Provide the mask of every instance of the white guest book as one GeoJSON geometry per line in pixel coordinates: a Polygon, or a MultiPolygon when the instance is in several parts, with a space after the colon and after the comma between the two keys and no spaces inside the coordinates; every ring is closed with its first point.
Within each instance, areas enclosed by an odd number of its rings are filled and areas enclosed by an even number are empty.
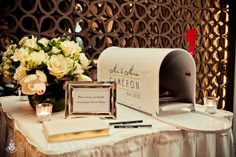
{"type": "Polygon", "coordinates": [[[43,127],[44,133],[46,137],[49,142],[54,142],[71,140],[87,138],[103,136],[108,136],[109,134],[109,125],[102,120],[97,117],[88,117],[86,118],[64,119],[48,121],[44,121],[43,123],[43,127]]]}
{"type": "Polygon", "coordinates": [[[97,77],[98,81],[115,81],[117,85],[117,102],[148,114],[157,119],[186,130],[197,131],[216,132],[225,131],[231,127],[231,122],[227,120],[214,118],[207,114],[201,114],[195,111],[195,97],[196,75],[196,69],[193,57],[186,51],[182,49],[166,48],[127,48],[111,47],[104,50],[99,57],[97,67],[97,77]],[[208,127],[210,122],[212,127],[208,127]],[[217,123],[216,125],[212,125],[212,123],[217,123]],[[200,121],[201,125],[198,124],[200,121]]]}

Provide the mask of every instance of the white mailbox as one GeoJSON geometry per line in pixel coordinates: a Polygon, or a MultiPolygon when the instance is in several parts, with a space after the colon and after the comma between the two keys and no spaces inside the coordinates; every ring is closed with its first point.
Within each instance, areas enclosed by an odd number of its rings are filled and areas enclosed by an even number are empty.
{"type": "MultiPolygon", "coordinates": [[[[195,111],[195,97],[196,75],[196,68],[194,60],[188,52],[182,49],[160,48],[127,48],[111,47],[104,50],[99,57],[97,67],[97,77],[98,81],[115,81],[117,84],[117,102],[148,114],[155,118],[169,123],[170,124],[183,128],[187,130],[208,131],[206,132],[222,131],[231,126],[231,122],[227,121],[227,127],[223,124],[226,122],[222,119],[222,127],[218,125],[218,128],[199,128],[195,125],[189,128],[187,125],[191,125],[191,121],[183,123],[181,120],[177,121],[179,119],[187,118],[191,117],[193,121],[211,120],[208,115],[204,115],[201,120],[201,114],[195,111]],[[178,117],[174,117],[175,114],[178,117]]],[[[209,126],[207,123],[205,127],[209,126]]]]}
{"type": "Polygon", "coordinates": [[[115,81],[117,84],[117,102],[153,115],[158,115],[162,111],[176,109],[184,107],[190,107],[193,111],[195,102],[195,83],[196,73],[194,60],[191,55],[182,49],[172,49],[142,48],[122,48],[112,47],[103,51],[100,56],[98,62],[98,81],[115,81]]]}

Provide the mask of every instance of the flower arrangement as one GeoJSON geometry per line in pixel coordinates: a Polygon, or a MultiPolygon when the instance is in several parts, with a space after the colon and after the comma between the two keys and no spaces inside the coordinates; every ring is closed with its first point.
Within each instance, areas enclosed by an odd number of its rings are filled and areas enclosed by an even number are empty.
{"type": "Polygon", "coordinates": [[[14,80],[21,85],[23,94],[30,95],[36,94],[41,95],[45,93],[46,87],[52,84],[69,80],[80,81],[92,81],[88,76],[84,75],[84,71],[89,68],[91,61],[87,59],[84,53],[81,53],[81,48],[78,43],[72,41],[65,37],[54,38],[50,40],[46,38],[37,39],[37,38],[33,36],[31,37],[25,37],[20,40],[19,45],[14,44],[10,45],[3,55],[2,59],[1,68],[2,68],[4,77],[9,79],[14,80]]]}

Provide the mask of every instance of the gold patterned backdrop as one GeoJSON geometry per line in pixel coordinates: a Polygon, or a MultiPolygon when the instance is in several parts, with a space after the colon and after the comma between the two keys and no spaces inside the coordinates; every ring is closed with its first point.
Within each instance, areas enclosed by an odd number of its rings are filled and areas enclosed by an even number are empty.
{"type": "Polygon", "coordinates": [[[62,35],[70,35],[74,39],[81,36],[84,46],[83,50],[90,59],[93,60],[93,67],[89,72],[90,76],[96,79],[96,61],[102,51],[109,46],[132,47],[178,47],[188,49],[188,45],[185,40],[186,30],[193,28],[197,29],[196,45],[194,57],[197,69],[196,97],[197,103],[202,103],[203,96],[207,95],[216,96],[220,96],[220,108],[224,107],[227,100],[226,96],[230,85],[228,80],[229,76],[228,62],[230,54],[228,48],[228,26],[229,21],[228,14],[229,8],[227,0],[224,1],[216,0],[117,0],[24,0],[9,0],[5,1],[1,1],[0,36],[0,47],[1,55],[8,45],[13,42],[17,43],[22,36],[29,35],[34,35],[38,37],[56,37],[62,35]],[[78,29],[80,25],[81,30],[78,29]]]}

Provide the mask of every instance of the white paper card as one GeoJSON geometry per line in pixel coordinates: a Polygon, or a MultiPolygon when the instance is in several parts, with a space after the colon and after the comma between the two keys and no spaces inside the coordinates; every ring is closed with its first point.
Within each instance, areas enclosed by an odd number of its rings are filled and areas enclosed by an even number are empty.
{"type": "Polygon", "coordinates": [[[76,118],[81,117],[96,116],[102,118],[116,119],[116,83],[111,81],[107,82],[103,81],[104,82],[94,81],[90,82],[76,81],[67,81],[66,91],[65,114],[65,118],[76,118]]]}
{"type": "Polygon", "coordinates": [[[97,112],[97,111],[101,112],[105,112],[109,111],[109,104],[110,96],[109,90],[108,90],[105,88],[79,88],[74,90],[73,89],[72,97],[73,95],[74,112],[97,112]]]}

